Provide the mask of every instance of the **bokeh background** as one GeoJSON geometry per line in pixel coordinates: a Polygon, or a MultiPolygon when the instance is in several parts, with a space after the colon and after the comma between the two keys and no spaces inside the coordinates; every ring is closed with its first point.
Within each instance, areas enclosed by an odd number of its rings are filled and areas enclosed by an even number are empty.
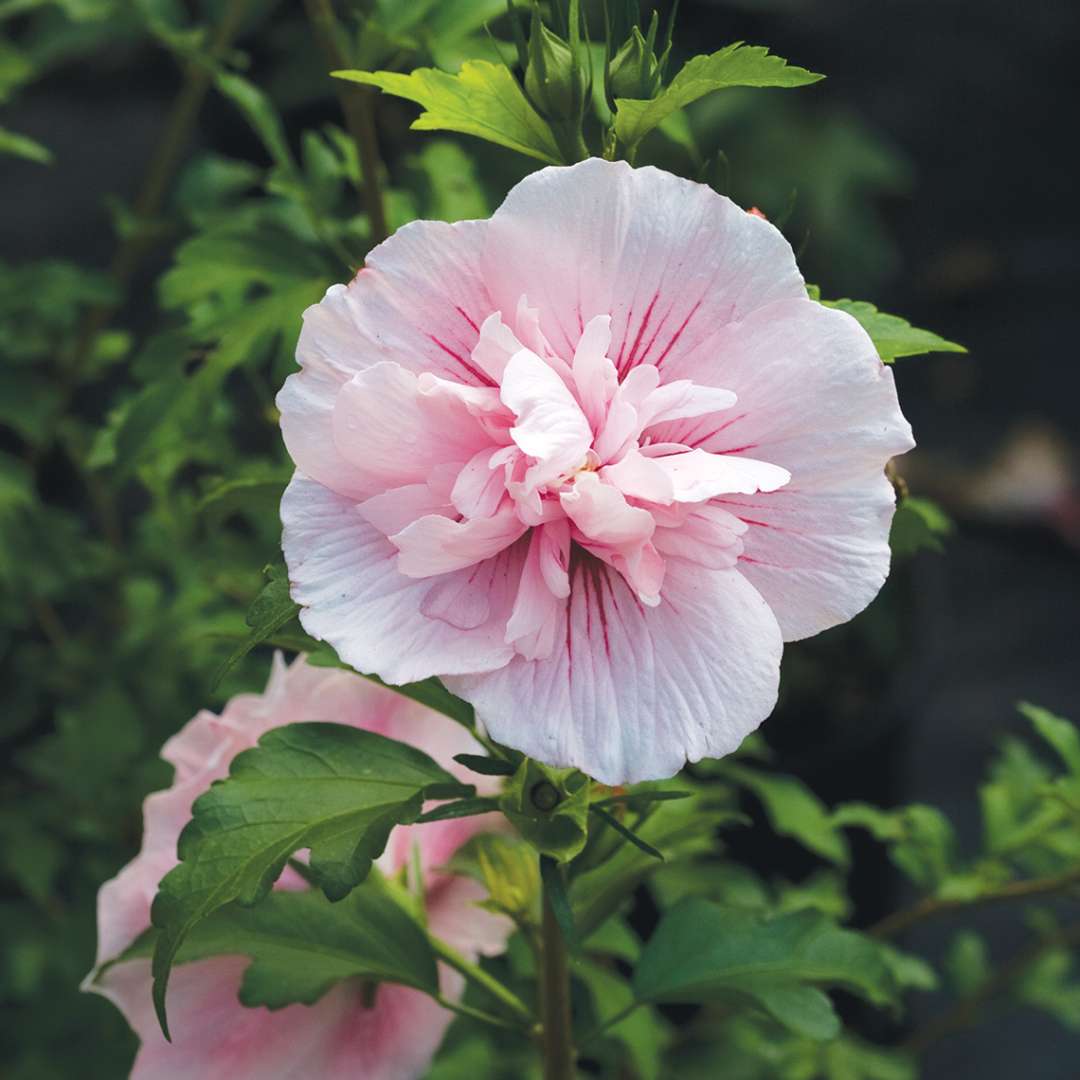
{"type": "MultiPolygon", "coordinates": [[[[913,491],[936,499],[957,523],[941,554],[926,551],[899,565],[882,599],[853,625],[789,650],[783,703],[766,730],[782,764],[828,800],[927,801],[946,809],[966,843],[978,843],[976,787],[1001,733],[1021,728],[1013,704],[1025,698],[1080,719],[1080,369],[1076,355],[1080,217],[1077,213],[1075,56],[1080,40],[1080,8],[1070,0],[1040,0],[1021,6],[998,0],[744,0],[738,4],[684,0],[676,41],[684,55],[745,39],[829,77],[808,91],[716,94],[690,114],[700,145],[725,149],[728,167],[709,178],[785,225],[807,274],[828,295],[864,298],[968,346],[969,354],[936,355],[897,364],[901,398],[920,445],[901,468],[913,491]]],[[[23,1079],[121,1076],[134,1046],[122,1020],[105,1002],[76,992],[93,956],[93,893],[137,847],[140,797],[168,779],[155,750],[199,706],[262,677],[264,653],[210,697],[209,678],[225,647],[208,634],[241,621],[244,604],[228,597],[193,628],[159,564],[131,565],[122,618],[87,587],[63,544],[63,530],[93,513],[70,461],[47,446],[34,461],[40,498],[68,515],[0,551],[3,757],[0,821],[0,925],[6,941],[0,965],[0,1074],[23,1079]],[[23,578],[56,578],[47,607],[20,605],[23,578]],[[153,642],[139,638],[140,611],[156,618],[153,642]],[[166,671],[170,649],[184,659],[166,671]],[[140,664],[137,679],[116,674],[140,664]]],[[[101,270],[116,246],[115,200],[131,200],[180,80],[173,60],[120,20],[105,34],[90,0],[0,23],[20,49],[32,44],[46,71],[0,112],[0,120],[53,148],[52,167],[0,157],[0,356],[17,350],[24,279],[13,271],[34,260],[60,259],[101,270]]],[[[1080,1074],[1080,1038],[1045,1014],[1023,1009],[939,1043],[926,1060],[927,1079],[1070,1080],[1080,1074]]],[[[338,117],[296,3],[260,3],[256,29],[236,41],[251,56],[250,76],[273,93],[290,133],[338,117]]],[[[212,98],[202,111],[190,155],[210,152],[263,165],[266,155],[236,112],[212,98]]],[[[868,844],[858,849],[855,921],[866,924],[910,897],[882,854],[868,844]]],[[[380,101],[380,139],[391,177],[416,170],[412,105],[380,101]]],[[[0,450],[22,456],[33,441],[19,423],[35,423],[25,388],[6,363],[0,375],[0,450]]],[[[806,853],[755,828],[737,844],[737,853],[765,872],[804,873],[806,853]]],[[[138,273],[123,320],[138,336],[157,327],[153,280],[168,264],[168,245],[138,273]]],[[[511,154],[465,141],[492,206],[523,169],[511,154]]],[[[254,572],[274,556],[272,531],[230,540],[228,554],[254,572]]],[[[160,554],[197,564],[212,551],[198,530],[159,539],[160,554]]],[[[974,919],[993,946],[1006,950],[1022,931],[1006,914],[987,910],[974,919]]],[[[118,503],[115,527],[123,534],[148,497],[134,484],[118,503]]],[[[74,413],[99,419],[111,402],[101,388],[72,400],[74,413]]],[[[917,942],[932,955],[955,927],[933,925],[917,942]]],[[[12,77],[12,53],[0,42],[0,83],[12,77]]],[[[915,1022],[941,1007],[932,994],[915,1005],[915,1022]]],[[[218,588],[192,571],[191,593],[218,588]]],[[[249,441],[270,446],[273,431],[260,429],[249,441]]]]}

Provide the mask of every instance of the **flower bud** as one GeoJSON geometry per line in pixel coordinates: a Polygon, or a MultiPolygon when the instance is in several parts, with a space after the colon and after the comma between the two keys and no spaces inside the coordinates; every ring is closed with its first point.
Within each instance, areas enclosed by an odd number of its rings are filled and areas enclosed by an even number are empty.
{"type": "Polygon", "coordinates": [[[612,98],[653,99],[661,89],[661,75],[658,62],[650,43],[646,41],[638,27],[634,27],[631,34],[612,59],[609,71],[609,87],[612,98]]]}
{"type": "Polygon", "coordinates": [[[581,117],[588,92],[587,78],[580,62],[569,45],[544,25],[535,9],[528,46],[529,58],[524,80],[525,89],[532,102],[544,117],[553,121],[577,120],[581,117]]]}

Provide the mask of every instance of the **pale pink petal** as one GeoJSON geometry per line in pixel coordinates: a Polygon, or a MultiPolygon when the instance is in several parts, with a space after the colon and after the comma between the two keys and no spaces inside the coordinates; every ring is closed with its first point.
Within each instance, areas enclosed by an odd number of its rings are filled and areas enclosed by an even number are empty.
{"type": "Polygon", "coordinates": [[[369,254],[366,267],[347,285],[333,285],[320,303],[306,309],[296,355],[302,370],[287,379],[277,398],[283,436],[292,458],[309,475],[342,494],[358,496],[373,494],[356,477],[338,452],[333,439],[331,416],[338,391],[353,375],[380,361],[391,360],[414,372],[432,371],[476,386],[492,380],[472,366],[469,355],[477,340],[480,323],[494,307],[479,273],[480,251],[487,222],[416,222],[405,227],[369,254]]]}
{"type": "Polygon", "coordinates": [[[684,507],[688,512],[667,528],[659,522],[652,542],[662,556],[681,558],[711,569],[727,569],[735,566],[743,550],[741,539],[749,526],[713,501],[684,507]]]}
{"type": "Polygon", "coordinates": [[[549,526],[543,526],[533,530],[514,605],[506,630],[506,640],[515,646],[518,653],[530,660],[549,656],[554,649],[556,636],[561,628],[563,610],[566,603],[566,596],[557,597],[548,586],[541,568],[541,551],[545,544],[544,535],[549,526]]]}
{"type": "Polygon", "coordinates": [[[661,386],[650,395],[639,409],[642,428],[669,421],[706,415],[729,409],[736,404],[737,396],[729,390],[699,385],[688,380],[677,380],[661,386]]]}
{"type": "Polygon", "coordinates": [[[492,218],[482,258],[494,308],[509,311],[523,293],[539,308],[542,330],[562,356],[571,356],[584,327],[595,315],[612,315],[612,358],[621,374],[640,362],[663,366],[718,325],[741,320],[758,307],[782,298],[806,295],[790,246],[777,229],[706,187],[657,170],[590,159],[568,168],[545,168],[519,182],[492,218]]]}
{"type": "Polygon", "coordinates": [[[538,531],[541,537],[539,556],[539,568],[551,593],[559,598],[569,596],[569,582],[568,573],[570,549],[570,527],[566,517],[546,524],[538,531]]]}
{"type": "Polygon", "coordinates": [[[490,442],[464,402],[450,395],[422,393],[416,376],[395,363],[378,363],[355,376],[341,388],[333,410],[334,437],[338,450],[371,495],[390,488],[427,482],[432,469],[440,464],[465,462],[490,442]]]}
{"type": "Polygon", "coordinates": [[[888,535],[895,499],[883,472],[885,461],[913,446],[910,428],[900,412],[891,370],[881,363],[867,335],[849,315],[806,300],[779,303],[718,334],[708,346],[684,359],[678,374],[722,383],[738,393],[739,405],[729,414],[660,426],[656,434],[715,453],[744,452],[788,469],[793,479],[781,492],[724,500],[729,509],[749,524],[741,569],[773,606],[787,641],[809,636],[853,617],[873,599],[887,576],[890,558],[888,535]]]}
{"type": "Polygon", "coordinates": [[[422,516],[432,514],[450,513],[453,509],[450,503],[426,484],[412,484],[388,490],[365,500],[357,505],[360,515],[387,537],[401,531],[422,516]]]}
{"type": "Polygon", "coordinates": [[[665,505],[675,501],[674,483],[669,473],[652,459],[641,454],[637,449],[628,451],[616,464],[604,466],[599,473],[602,480],[616,487],[626,496],[645,500],[665,505]]]}
{"type": "Polygon", "coordinates": [[[731,753],[772,709],[776,700],[781,643],[780,631],[766,602],[737,571],[710,571],[680,560],[671,560],[661,602],[656,608],[643,607],[619,575],[587,556],[575,558],[561,647],[547,660],[531,662],[518,657],[497,672],[449,679],[450,688],[474,704],[478,718],[495,740],[513,742],[522,752],[559,766],[576,766],[603,783],[616,784],[672,776],[688,761],[731,753]],[[521,702],[528,702],[528,724],[521,723],[521,702]]]}
{"type": "Polygon", "coordinates": [[[578,393],[578,399],[593,431],[599,432],[606,414],[608,404],[615,391],[618,382],[615,368],[606,355],[611,343],[610,315],[598,315],[591,320],[585,328],[573,354],[572,371],[578,393]]]}
{"type": "Polygon", "coordinates": [[[465,630],[441,619],[428,617],[420,610],[430,590],[441,582],[406,577],[397,571],[398,549],[361,517],[356,505],[297,473],[282,500],[283,544],[294,599],[304,607],[299,618],[310,634],[333,645],[342,659],[358,670],[377,673],[395,685],[436,675],[497,667],[507,662],[513,652],[503,639],[524,552],[510,549],[484,568],[458,571],[462,584],[479,577],[479,587],[487,591],[488,615],[484,622],[465,630]]]}
{"type": "Polygon", "coordinates": [[[516,337],[511,329],[502,322],[501,312],[495,311],[484,320],[480,328],[479,339],[472,351],[471,357],[474,365],[483,371],[496,383],[501,382],[506,366],[510,358],[523,347],[523,343],[516,337]]]}
{"type": "Polygon", "coordinates": [[[313,1075],[330,1080],[407,1080],[424,1076],[452,1016],[421,992],[387,984],[378,988],[374,1008],[365,1009],[362,988],[349,982],[335,987],[313,1006],[294,1005],[278,1010],[242,1007],[236,997],[248,960],[243,957],[218,957],[176,967],[170,983],[170,1017],[175,1041],[170,1044],[163,1039],[151,1006],[149,960],[133,961],[112,967],[104,976],[102,991],[122,1009],[142,1042],[131,1076],[133,1080],[291,1080],[313,1075]]]}
{"type": "Polygon", "coordinates": [[[457,512],[467,517],[490,517],[495,513],[505,494],[505,465],[500,463],[507,448],[493,452],[486,447],[468,461],[457,476],[451,494],[452,503],[457,512]]]}
{"type": "Polygon", "coordinates": [[[606,420],[595,440],[594,447],[600,461],[604,463],[616,460],[621,456],[626,446],[637,437],[643,427],[642,412],[644,404],[657,388],[659,381],[659,372],[653,365],[639,365],[629,371],[617,388],[609,408],[606,420]]]}
{"type": "Polygon", "coordinates": [[[698,502],[724,494],[753,494],[757,492],[772,492],[788,483],[791,477],[787,470],[769,462],[732,455],[719,455],[696,449],[669,456],[648,459],[652,465],[662,470],[672,481],[675,501],[698,502]]]}
{"type": "Polygon", "coordinates": [[[620,491],[609,484],[602,483],[595,473],[585,472],[577,476],[573,485],[560,494],[560,502],[567,515],[584,536],[596,544],[619,546],[640,544],[649,540],[655,527],[653,518],[646,510],[631,506],[620,491]]]}
{"type": "Polygon", "coordinates": [[[521,451],[537,461],[524,475],[527,488],[535,489],[554,481],[563,473],[581,466],[593,440],[588,421],[564,381],[547,363],[528,350],[523,350],[513,356],[507,366],[501,388],[502,400],[518,417],[510,435],[521,451]]]}
{"type": "Polygon", "coordinates": [[[411,578],[425,578],[460,570],[494,557],[521,537],[527,530],[511,504],[507,503],[491,517],[457,521],[447,517],[434,515],[421,518],[389,539],[400,552],[397,564],[398,572],[411,578]]]}

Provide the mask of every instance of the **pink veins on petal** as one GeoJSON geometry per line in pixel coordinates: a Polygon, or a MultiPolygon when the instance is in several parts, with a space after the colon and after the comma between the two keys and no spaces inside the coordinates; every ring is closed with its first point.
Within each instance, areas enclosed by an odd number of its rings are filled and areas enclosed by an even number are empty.
{"type": "MultiPolygon", "coordinates": [[[[335,444],[340,455],[385,488],[357,508],[397,548],[397,572],[412,578],[431,578],[484,563],[532,532],[505,640],[529,660],[550,656],[569,590],[566,569],[573,544],[619,572],[644,605],[659,604],[666,562],[652,541],[660,518],[663,528],[678,528],[697,505],[721,495],[776,491],[791,479],[787,469],[756,459],[711,453],[674,442],[655,443],[650,432],[660,423],[717,413],[735,404],[734,393],[680,379],[663,384],[657,368],[639,364],[620,382],[610,357],[610,316],[591,318],[570,361],[559,358],[545,339],[534,336],[542,352],[533,352],[495,313],[485,321],[471,361],[499,383],[490,388],[456,384],[426,373],[417,378],[397,365],[381,363],[353,376],[337,395],[333,415],[335,444]]],[[[458,617],[429,602],[429,617],[458,617]]],[[[733,557],[742,546],[732,533],[733,557]]]]}
{"type": "Polygon", "coordinates": [[[304,626],[356,667],[398,684],[437,674],[472,704],[494,737],[550,763],[576,766],[609,783],[672,775],[685,761],[728,752],[772,710],[783,640],[807,636],[851,617],[872,599],[886,577],[893,497],[883,465],[912,444],[890,374],[853,318],[810,301],[788,243],[773,226],[706,188],[661,172],[594,160],[540,171],[522,181],[488,222],[413,222],[371,253],[364,271],[307,312],[297,354],[301,367],[278,395],[285,440],[299,470],[282,503],[285,554],[304,626]]]}

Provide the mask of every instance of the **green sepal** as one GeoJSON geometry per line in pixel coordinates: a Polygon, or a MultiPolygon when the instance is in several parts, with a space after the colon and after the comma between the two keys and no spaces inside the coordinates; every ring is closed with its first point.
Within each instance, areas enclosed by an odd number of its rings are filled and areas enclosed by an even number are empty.
{"type": "Polygon", "coordinates": [[[523,837],[541,853],[564,863],[572,859],[585,847],[588,830],[587,822],[589,789],[588,779],[577,769],[556,769],[526,757],[509,781],[500,802],[501,809],[523,837]]]}

